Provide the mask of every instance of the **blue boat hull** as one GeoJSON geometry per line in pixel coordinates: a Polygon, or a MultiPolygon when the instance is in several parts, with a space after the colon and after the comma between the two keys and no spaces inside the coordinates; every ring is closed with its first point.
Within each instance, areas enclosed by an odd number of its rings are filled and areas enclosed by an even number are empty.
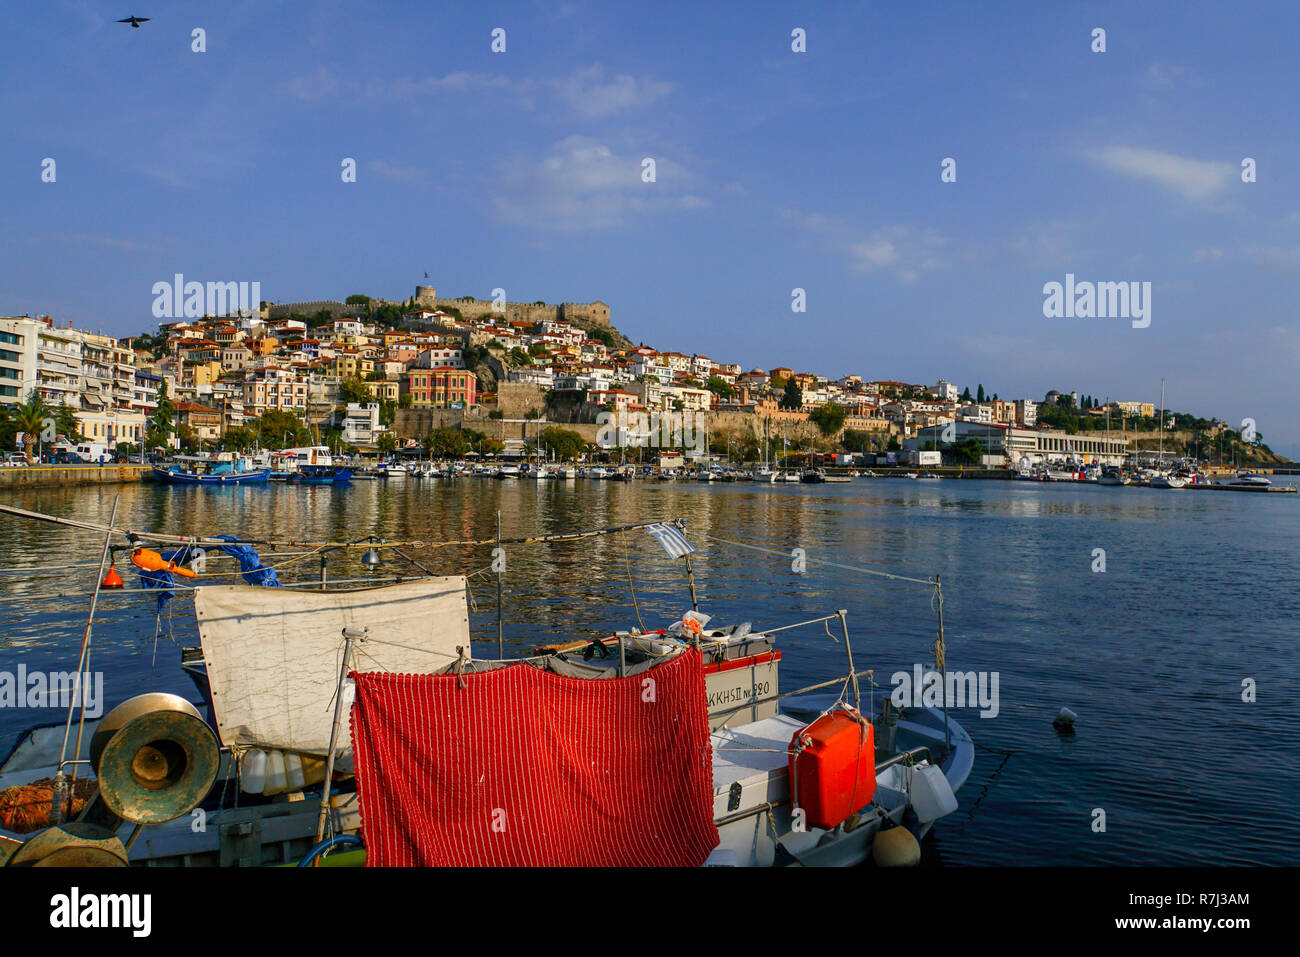
{"type": "Polygon", "coordinates": [[[155,466],[153,471],[156,480],[174,484],[191,484],[223,486],[241,484],[267,483],[271,471],[266,469],[245,472],[210,475],[202,475],[167,469],[155,466]]]}
{"type": "Polygon", "coordinates": [[[309,484],[337,484],[350,482],[352,475],[351,469],[342,467],[326,466],[300,466],[299,470],[291,480],[309,484]]]}

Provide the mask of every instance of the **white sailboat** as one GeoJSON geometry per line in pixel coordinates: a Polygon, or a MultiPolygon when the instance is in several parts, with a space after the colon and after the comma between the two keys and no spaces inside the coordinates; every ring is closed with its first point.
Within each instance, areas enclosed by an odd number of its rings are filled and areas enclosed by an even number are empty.
{"type": "Polygon", "coordinates": [[[1165,467],[1163,456],[1163,428],[1165,420],[1165,380],[1161,379],[1161,402],[1159,426],[1159,450],[1157,467],[1159,471],[1150,479],[1150,486],[1154,488],[1181,489],[1187,484],[1185,479],[1165,467]]]}

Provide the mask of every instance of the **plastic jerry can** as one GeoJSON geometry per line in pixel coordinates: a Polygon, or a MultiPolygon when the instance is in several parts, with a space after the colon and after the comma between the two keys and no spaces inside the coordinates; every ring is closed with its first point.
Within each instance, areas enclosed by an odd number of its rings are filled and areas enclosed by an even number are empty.
{"type": "Polygon", "coordinates": [[[265,752],[259,749],[250,749],[245,755],[241,764],[240,771],[241,788],[245,793],[254,794],[261,794],[265,786],[267,763],[267,756],[265,752]]]}
{"type": "Polygon", "coordinates": [[[283,792],[286,788],[286,771],[284,753],[278,750],[273,750],[268,753],[267,769],[265,786],[262,792],[265,795],[271,795],[283,792]]]}
{"type": "Polygon", "coordinates": [[[913,768],[910,778],[909,800],[921,823],[930,823],[956,810],[958,806],[958,802],[945,775],[940,767],[926,763],[913,768]]]}
{"type": "Polygon", "coordinates": [[[789,746],[788,766],[792,801],[803,810],[808,828],[832,829],[871,801],[876,787],[874,728],[850,709],[839,708],[818,719],[794,735],[789,746]]]}

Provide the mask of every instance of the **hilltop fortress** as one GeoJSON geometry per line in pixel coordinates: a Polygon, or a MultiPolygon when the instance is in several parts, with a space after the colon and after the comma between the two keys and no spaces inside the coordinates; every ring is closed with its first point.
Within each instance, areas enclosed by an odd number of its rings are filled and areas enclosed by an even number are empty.
{"type": "Polygon", "coordinates": [[[438,297],[434,286],[416,285],[415,306],[432,310],[453,308],[458,310],[464,318],[469,319],[492,314],[504,314],[508,320],[534,323],[544,320],[571,322],[576,320],[608,327],[610,323],[610,306],[600,301],[585,303],[564,302],[559,304],[507,302],[500,306],[492,301],[468,297],[453,299],[438,297]]]}
{"type": "MultiPolygon", "coordinates": [[[[504,314],[509,321],[534,323],[544,320],[567,322],[584,322],[588,324],[611,327],[610,308],[605,302],[578,303],[568,302],[558,304],[509,302],[499,305],[492,301],[468,297],[451,299],[438,297],[434,286],[416,285],[413,308],[433,311],[456,309],[464,319],[504,314]]],[[[329,312],[332,318],[359,317],[366,311],[362,305],[350,305],[337,301],[311,301],[273,304],[266,304],[265,317],[272,319],[298,315],[313,316],[323,310],[329,312]]]]}

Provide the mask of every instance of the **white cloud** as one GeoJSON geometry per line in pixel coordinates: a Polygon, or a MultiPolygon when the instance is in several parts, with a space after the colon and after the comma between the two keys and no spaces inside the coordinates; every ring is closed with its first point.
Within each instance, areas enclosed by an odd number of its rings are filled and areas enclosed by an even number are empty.
{"type": "Polygon", "coordinates": [[[443,76],[403,77],[370,80],[365,87],[366,95],[373,98],[388,99],[402,99],[419,96],[432,96],[448,92],[462,93],[490,91],[523,92],[526,86],[526,82],[517,82],[504,75],[458,71],[443,76]]]}
{"type": "Polygon", "coordinates": [[[291,80],[289,87],[291,95],[298,99],[310,101],[317,100],[336,91],[339,85],[334,77],[322,66],[318,66],[315,72],[307,76],[297,77],[291,80]]]}
{"type": "Polygon", "coordinates": [[[1268,245],[1252,245],[1245,250],[1246,254],[1259,263],[1284,269],[1294,269],[1300,267],[1300,247],[1287,248],[1268,245]]]}
{"type": "Polygon", "coordinates": [[[1154,150],[1116,146],[1087,152],[1088,158],[1098,165],[1115,173],[1149,181],[1178,193],[1188,199],[1199,202],[1211,199],[1227,187],[1238,173],[1238,167],[1231,163],[1192,159],[1154,150]]]}
{"type": "Polygon", "coordinates": [[[1150,64],[1144,76],[1144,80],[1147,86],[1159,90],[1168,90],[1173,88],[1178,80],[1187,72],[1184,68],[1158,61],[1150,64]]]}
{"type": "Polygon", "coordinates": [[[1193,261],[1198,262],[1213,261],[1222,259],[1224,255],[1224,251],[1216,247],[1207,247],[1196,250],[1193,256],[1193,261]]]}
{"type": "Polygon", "coordinates": [[[386,100],[404,100],[451,94],[498,93],[514,99],[523,108],[533,110],[538,98],[544,96],[558,101],[583,119],[603,118],[643,108],[664,98],[674,89],[671,83],[650,77],[621,74],[610,76],[600,64],[575,69],[565,77],[545,79],[519,78],[499,74],[459,71],[443,75],[382,77],[372,78],[363,83],[353,80],[338,80],[321,65],[311,74],[294,78],[289,84],[289,93],[297,99],[314,101],[341,91],[349,95],[386,100]]]}
{"type": "Polygon", "coordinates": [[[569,107],[584,117],[602,117],[647,106],[667,96],[673,90],[670,83],[646,77],[637,78],[623,73],[606,80],[604,67],[597,64],[592,66],[575,70],[570,76],[555,82],[556,92],[569,107]]]}
{"type": "Polygon", "coordinates": [[[642,182],[641,155],[620,155],[603,142],[580,136],[571,136],[554,144],[540,161],[520,158],[505,164],[492,202],[497,218],[509,223],[555,229],[602,228],[620,225],[629,214],[653,213],[677,210],[693,210],[709,206],[708,199],[685,191],[695,177],[671,160],[656,156],[656,183],[642,182]]]}
{"type": "Polygon", "coordinates": [[[948,239],[932,229],[923,229],[905,225],[894,225],[879,227],[866,231],[829,214],[783,210],[783,216],[822,241],[845,257],[852,270],[865,273],[886,272],[903,282],[914,282],[927,272],[943,268],[945,264],[939,253],[950,243],[948,239]]]}

